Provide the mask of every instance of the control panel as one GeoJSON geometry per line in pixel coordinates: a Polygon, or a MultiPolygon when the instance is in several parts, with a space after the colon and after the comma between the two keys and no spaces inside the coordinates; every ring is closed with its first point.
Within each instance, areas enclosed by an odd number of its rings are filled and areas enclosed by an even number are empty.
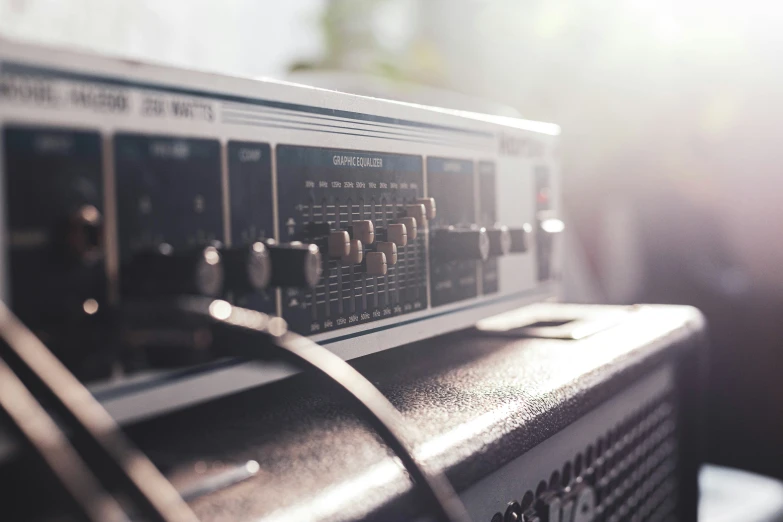
{"type": "Polygon", "coordinates": [[[282,241],[315,244],[322,253],[322,274],[314,288],[302,285],[288,287],[283,291],[282,315],[294,329],[304,333],[323,332],[397,316],[427,308],[425,216],[421,213],[424,187],[422,157],[413,155],[397,155],[346,150],[280,145],[277,149],[278,196],[282,241]]]}
{"type": "Polygon", "coordinates": [[[5,43],[0,43],[0,102],[3,248],[1,297],[87,382],[117,418],[130,419],[262,383],[284,375],[286,370],[220,362],[186,370],[159,367],[153,358],[130,356],[115,345],[124,305],[151,303],[182,295],[206,295],[284,318],[292,329],[326,345],[341,357],[352,358],[473,325],[479,319],[555,295],[559,273],[558,165],[554,155],[557,125],[414,106],[283,84],[217,76],[5,43]]]}

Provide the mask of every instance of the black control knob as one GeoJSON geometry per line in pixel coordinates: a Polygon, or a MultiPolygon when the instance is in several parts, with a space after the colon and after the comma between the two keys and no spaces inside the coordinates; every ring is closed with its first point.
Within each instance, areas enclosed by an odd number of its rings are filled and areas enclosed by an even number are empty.
{"type": "Polygon", "coordinates": [[[225,275],[225,286],[226,290],[242,295],[263,290],[268,286],[271,278],[271,262],[267,247],[262,242],[258,241],[252,244],[239,247],[225,248],[222,253],[225,275]]]}
{"type": "Polygon", "coordinates": [[[523,253],[529,250],[530,243],[530,238],[532,233],[532,229],[531,225],[527,223],[520,227],[508,227],[508,229],[511,241],[510,253],[523,253]]]}
{"type": "Polygon", "coordinates": [[[490,248],[489,237],[485,228],[481,227],[469,228],[460,228],[450,227],[438,231],[433,237],[431,242],[433,254],[443,261],[466,260],[477,260],[484,261],[488,259],[490,248]]]}
{"type": "Polygon", "coordinates": [[[490,245],[489,256],[491,257],[495,257],[507,255],[511,251],[512,241],[511,235],[508,227],[504,226],[496,226],[487,230],[490,245]]]}
{"type": "Polygon", "coordinates": [[[270,285],[277,287],[300,288],[314,288],[320,279],[322,270],[322,261],[319,249],[316,245],[297,242],[285,244],[278,244],[269,240],[266,245],[271,263],[271,274],[270,285]]]}
{"type": "Polygon", "coordinates": [[[162,244],[157,250],[140,252],[135,255],[125,270],[123,294],[134,296],[158,296],[190,294],[212,296],[217,296],[222,290],[224,273],[221,256],[217,249],[212,246],[177,252],[168,244],[162,244]]]}

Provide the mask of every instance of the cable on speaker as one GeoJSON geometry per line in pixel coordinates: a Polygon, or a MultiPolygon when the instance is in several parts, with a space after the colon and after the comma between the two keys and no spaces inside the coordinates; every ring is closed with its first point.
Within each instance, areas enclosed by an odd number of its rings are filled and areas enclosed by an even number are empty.
{"type": "Polygon", "coordinates": [[[99,477],[108,476],[118,481],[144,519],[157,522],[196,522],[197,518],[172,485],[157,469],[145,455],[135,447],[124,435],[113,419],[82,384],[73,376],[52,353],[4,304],[0,302],[0,356],[28,388],[41,390],[52,402],[53,410],[73,432],[75,439],[85,441],[82,455],[99,477]]]}
{"type": "Polygon", "coordinates": [[[85,518],[91,522],[128,522],[129,518],[114,497],[107,493],[100,482],[68,440],[66,435],[5,362],[0,358],[0,411],[5,413],[24,441],[41,457],[74,502],[75,506],[85,518]]]}
{"type": "Polygon", "coordinates": [[[468,522],[470,518],[464,506],[446,477],[441,473],[427,469],[413,454],[405,428],[405,422],[398,411],[378,389],[348,363],[330,351],[307,338],[289,331],[284,320],[258,312],[233,306],[225,301],[194,297],[181,299],[177,305],[179,309],[192,317],[209,321],[212,325],[213,342],[220,355],[267,360],[273,355],[303,369],[314,370],[323,375],[340,390],[345,393],[381,438],[398,457],[413,480],[426,494],[439,522],[468,522]],[[270,355],[269,348],[275,348],[278,353],[270,355]]]}
{"type": "MultiPolygon", "coordinates": [[[[381,438],[398,457],[413,480],[426,493],[438,520],[442,522],[469,522],[470,518],[453,488],[444,475],[427,469],[412,453],[401,415],[381,392],[350,365],[327,349],[304,337],[288,331],[284,320],[270,317],[262,313],[233,306],[224,301],[192,297],[179,300],[176,311],[190,318],[210,323],[215,347],[221,349],[220,355],[266,360],[276,356],[301,368],[314,370],[323,375],[350,398],[381,438]],[[269,354],[268,348],[274,348],[279,353],[269,354]]],[[[17,363],[53,399],[57,411],[73,428],[77,435],[88,441],[93,464],[96,469],[108,467],[128,491],[146,519],[162,522],[197,521],[196,517],[174,488],[146,457],[125,438],[112,418],[82,385],[43,344],[4,304],[0,304],[0,354],[5,360],[17,363]]],[[[82,505],[85,512],[92,521],[92,510],[111,508],[103,496],[100,505],[82,505]]],[[[119,518],[104,517],[97,520],[124,520],[119,518]]],[[[88,478],[85,487],[95,486],[88,478]]]]}

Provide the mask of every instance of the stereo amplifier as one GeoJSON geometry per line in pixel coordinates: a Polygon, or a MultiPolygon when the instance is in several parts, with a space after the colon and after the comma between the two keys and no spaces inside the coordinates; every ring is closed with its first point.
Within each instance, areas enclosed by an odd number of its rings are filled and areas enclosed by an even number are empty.
{"type": "Polygon", "coordinates": [[[346,360],[469,326],[483,318],[556,295],[561,252],[557,233],[565,227],[558,213],[558,165],[554,156],[559,127],[550,124],[390,102],[283,83],[230,77],[0,42],[0,163],[2,171],[0,296],[93,391],[117,419],[128,420],[260,384],[291,373],[285,366],[242,364],[231,359],[189,368],[163,369],[149,360],[126,356],[116,347],[117,313],[125,304],[189,293],[215,296],[244,307],[282,316],[294,331],[308,335],[346,360]]]}
{"type": "MultiPolygon", "coordinates": [[[[697,475],[703,455],[704,322],[697,310],[680,306],[648,306],[630,307],[546,304],[533,305],[484,326],[489,332],[460,332],[361,358],[355,366],[392,401],[416,432],[413,453],[432,469],[444,470],[462,499],[473,522],[549,522],[696,521],[698,496],[697,475]],[[540,338],[520,337],[537,332],[540,338]]],[[[432,507],[392,453],[347,403],[321,380],[303,375],[133,425],[126,431],[173,482],[203,522],[246,520],[269,522],[300,520],[321,522],[434,520],[432,507]]],[[[27,473],[29,484],[12,475],[2,486],[9,500],[18,501],[23,512],[53,509],[25,491],[44,487],[39,474],[27,473]]]]}

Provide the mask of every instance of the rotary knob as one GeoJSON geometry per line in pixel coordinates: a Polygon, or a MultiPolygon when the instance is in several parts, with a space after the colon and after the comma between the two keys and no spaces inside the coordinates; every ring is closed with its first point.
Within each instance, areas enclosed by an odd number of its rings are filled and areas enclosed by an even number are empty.
{"type": "Polygon", "coordinates": [[[290,288],[314,288],[320,279],[322,270],[322,262],[320,252],[317,246],[313,244],[305,244],[298,242],[294,242],[286,244],[277,244],[269,240],[266,246],[268,251],[272,269],[270,282],[271,286],[290,288]]]}
{"type": "Polygon", "coordinates": [[[532,233],[532,229],[531,225],[527,223],[520,227],[508,227],[511,243],[510,253],[524,253],[529,249],[530,237],[532,233]]]}
{"type": "Polygon", "coordinates": [[[381,252],[368,252],[365,260],[364,267],[365,271],[368,276],[381,276],[387,274],[387,263],[386,256],[381,252]]]}
{"type": "Polygon", "coordinates": [[[426,218],[429,220],[433,220],[436,216],[436,204],[434,198],[429,197],[427,198],[418,198],[415,202],[424,206],[426,214],[426,218]]]}
{"type": "Polygon", "coordinates": [[[357,239],[352,239],[350,242],[350,246],[348,254],[342,257],[343,263],[348,264],[360,264],[363,259],[363,245],[361,241],[357,239]]]}
{"type": "Polygon", "coordinates": [[[349,227],[349,231],[351,238],[361,241],[365,245],[369,245],[373,243],[375,238],[374,227],[373,222],[369,220],[361,220],[359,221],[354,221],[349,227]]]}
{"type": "Polygon", "coordinates": [[[412,217],[403,217],[399,219],[399,224],[401,224],[405,227],[406,231],[406,242],[409,240],[416,240],[418,233],[418,229],[416,219],[412,217]]]}
{"type": "Polygon", "coordinates": [[[482,227],[468,228],[457,228],[451,227],[439,230],[432,238],[432,246],[433,254],[445,261],[466,260],[477,260],[484,261],[488,259],[490,250],[490,242],[486,229],[482,227]]]}
{"type": "Polygon", "coordinates": [[[424,205],[419,203],[420,204],[412,204],[406,206],[406,216],[414,218],[418,227],[422,229],[426,227],[426,220],[427,212],[424,205]]]}
{"type": "Polygon", "coordinates": [[[268,250],[264,243],[258,241],[248,246],[227,248],[223,250],[222,255],[225,268],[225,286],[227,290],[242,295],[263,290],[268,286],[271,278],[271,262],[268,250]]]}
{"type": "Polygon", "coordinates": [[[376,247],[377,251],[384,254],[387,265],[392,266],[397,263],[397,247],[395,243],[391,242],[378,242],[376,247]]]}
{"type": "Polygon", "coordinates": [[[494,257],[506,255],[511,251],[512,241],[511,235],[508,227],[504,226],[497,226],[486,230],[489,239],[490,247],[489,253],[490,257],[494,257]]]}
{"type": "Polygon", "coordinates": [[[224,273],[221,256],[217,249],[211,246],[194,250],[176,252],[169,244],[161,244],[157,250],[140,252],[135,255],[125,270],[123,290],[126,295],[137,296],[156,296],[190,294],[216,296],[222,291],[224,273]]]}

